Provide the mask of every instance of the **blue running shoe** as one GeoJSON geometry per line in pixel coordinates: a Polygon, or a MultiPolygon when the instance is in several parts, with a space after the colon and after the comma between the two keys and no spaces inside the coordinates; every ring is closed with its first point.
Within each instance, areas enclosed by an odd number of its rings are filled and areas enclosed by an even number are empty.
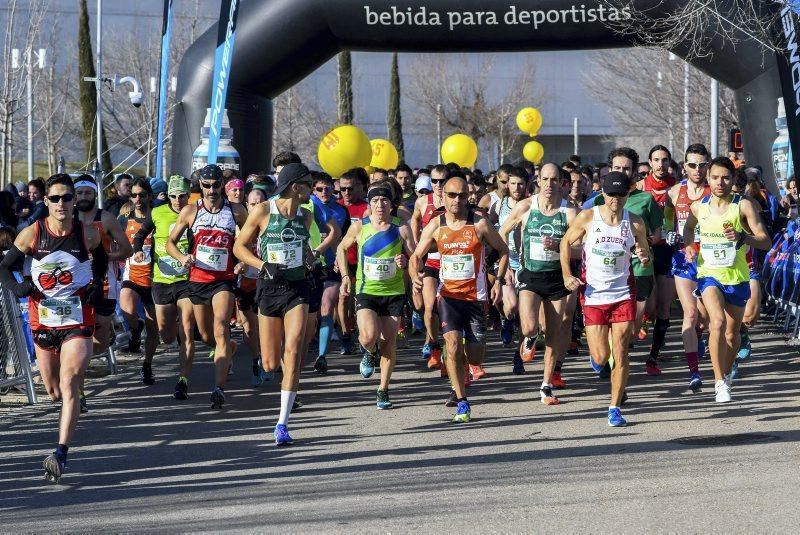
{"type": "Polygon", "coordinates": [[[360,363],[360,372],[363,378],[367,378],[371,377],[375,370],[377,356],[365,349],[363,355],[362,359],[360,363]]]}
{"type": "Polygon", "coordinates": [[[690,379],[689,386],[692,391],[696,392],[700,391],[702,387],[702,383],[701,376],[699,372],[695,372],[691,374],[690,379]]]}
{"type": "Polygon", "coordinates": [[[458,423],[465,423],[470,421],[471,417],[471,411],[469,403],[467,400],[464,400],[459,402],[457,407],[457,411],[453,419],[453,422],[458,423]]]}
{"type": "Polygon", "coordinates": [[[513,363],[513,368],[512,372],[516,375],[521,375],[525,373],[525,368],[518,349],[514,352],[513,363]]]}
{"type": "Polygon", "coordinates": [[[376,403],[377,408],[381,410],[391,409],[393,405],[389,398],[388,391],[379,389],[377,390],[376,403]]]}
{"type": "Polygon", "coordinates": [[[222,388],[218,386],[215,386],[210,395],[211,407],[213,409],[221,409],[226,401],[225,394],[222,388]]]}
{"type": "Polygon", "coordinates": [[[275,376],[275,372],[273,371],[268,372],[266,371],[262,368],[259,373],[261,378],[263,382],[266,382],[273,381],[275,376]]]}
{"type": "Polygon", "coordinates": [[[287,426],[282,424],[279,424],[275,426],[274,434],[276,446],[280,446],[289,445],[293,444],[293,440],[288,431],[287,426]]]}
{"type": "Polygon", "coordinates": [[[432,353],[433,348],[432,348],[431,344],[427,343],[422,346],[421,355],[421,359],[424,360],[428,360],[430,357],[432,353]]]}
{"type": "Polygon", "coordinates": [[[610,408],[608,412],[608,425],[611,427],[623,427],[627,425],[627,421],[623,417],[619,408],[610,408]]]}
{"type": "Polygon", "coordinates": [[[514,321],[507,319],[503,319],[501,325],[501,337],[502,343],[506,346],[510,345],[513,341],[514,327],[514,321]]]}
{"type": "Polygon", "coordinates": [[[589,358],[589,362],[591,367],[594,371],[594,372],[600,374],[604,367],[605,366],[597,364],[594,360],[590,354],[589,358]]]}
{"type": "Polygon", "coordinates": [[[340,355],[348,355],[352,354],[352,342],[351,335],[348,333],[342,335],[341,340],[340,355]]]}
{"type": "Polygon", "coordinates": [[[736,360],[744,360],[748,358],[751,354],[752,350],[750,336],[746,333],[741,333],[741,341],[740,348],[737,354],[736,360]]]}
{"type": "Polygon", "coordinates": [[[415,334],[420,333],[425,331],[425,327],[424,322],[422,315],[415,311],[412,314],[412,327],[415,334]]]}

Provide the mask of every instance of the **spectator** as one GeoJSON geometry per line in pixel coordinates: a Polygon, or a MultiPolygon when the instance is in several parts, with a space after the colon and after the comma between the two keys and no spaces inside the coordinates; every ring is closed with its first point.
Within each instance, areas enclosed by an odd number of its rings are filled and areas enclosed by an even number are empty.
{"type": "Polygon", "coordinates": [[[7,227],[16,231],[19,223],[19,218],[17,215],[17,210],[16,206],[19,196],[5,190],[0,192],[0,227],[7,227]]]}
{"type": "Polygon", "coordinates": [[[44,203],[45,185],[44,180],[40,178],[36,178],[28,183],[28,197],[31,204],[30,211],[27,217],[20,220],[17,226],[17,231],[32,224],[39,219],[43,219],[48,216],[49,212],[44,203]]]}
{"type": "Polygon", "coordinates": [[[129,201],[132,177],[130,174],[122,173],[116,176],[114,185],[115,195],[108,199],[104,205],[104,209],[108,211],[116,218],[120,215],[120,208],[129,201]]]}
{"type": "Polygon", "coordinates": [[[27,186],[23,181],[19,181],[14,184],[7,187],[8,191],[12,193],[16,199],[16,214],[22,218],[27,218],[30,213],[31,204],[28,198],[28,193],[27,186]]]}

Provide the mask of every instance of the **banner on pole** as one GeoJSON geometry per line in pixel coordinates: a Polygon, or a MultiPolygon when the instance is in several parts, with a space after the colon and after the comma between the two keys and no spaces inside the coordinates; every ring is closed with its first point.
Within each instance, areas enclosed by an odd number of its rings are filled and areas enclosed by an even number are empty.
{"type": "Polygon", "coordinates": [[[781,44],[781,49],[776,52],[784,104],[794,167],[795,171],[800,168],[800,37],[798,33],[798,20],[800,16],[800,3],[795,0],[787,0],[781,10],[778,25],[776,32],[781,44]]]}
{"type": "Polygon", "coordinates": [[[235,41],[236,23],[239,5],[239,0],[222,0],[218,28],[217,46],[215,54],[214,75],[211,91],[211,114],[209,128],[208,164],[216,164],[221,129],[226,100],[227,89],[230,75],[232,54],[235,41]]]}
{"type": "Polygon", "coordinates": [[[164,8],[162,30],[161,53],[161,60],[159,94],[158,126],[157,131],[156,170],[154,177],[158,178],[162,178],[162,166],[164,146],[166,115],[166,106],[168,98],[167,86],[169,78],[169,55],[173,15],[172,11],[173,5],[173,0],[164,0],[164,8]]]}

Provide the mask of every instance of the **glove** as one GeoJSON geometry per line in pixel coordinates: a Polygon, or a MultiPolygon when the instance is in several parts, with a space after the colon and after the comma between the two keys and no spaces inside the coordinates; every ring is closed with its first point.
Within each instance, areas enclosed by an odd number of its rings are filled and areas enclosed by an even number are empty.
{"type": "Polygon", "coordinates": [[[86,287],[84,297],[87,303],[94,305],[99,304],[99,303],[103,297],[103,289],[101,285],[95,283],[91,283],[90,285],[86,287]]]}
{"type": "Polygon", "coordinates": [[[679,245],[682,241],[682,236],[676,232],[672,231],[667,233],[665,237],[666,243],[672,246],[679,245]]]}
{"type": "Polygon", "coordinates": [[[37,290],[36,286],[32,282],[28,280],[24,280],[23,282],[17,284],[13,290],[15,295],[20,298],[29,296],[35,293],[37,290]]]}

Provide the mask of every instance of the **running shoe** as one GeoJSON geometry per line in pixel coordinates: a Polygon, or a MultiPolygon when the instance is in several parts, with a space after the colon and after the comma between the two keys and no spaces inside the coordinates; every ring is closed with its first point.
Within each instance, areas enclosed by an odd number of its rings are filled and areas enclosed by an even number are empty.
{"type": "Polygon", "coordinates": [[[638,333],[638,339],[640,340],[644,340],[647,338],[649,327],[649,321],[645,320],[642,323],[642,324],[638,333]]]}
{"type": "Polygon", "coordinates": [[[143,384],[149,385],[153,385],[155,383],[155,379],[154,375],[152,371],[152,364],[145,362],[142,367],[141,372],[140,372],[143,384]]]}
{"type": "Polygon", "coordinates": [[[741,335],[741,341],[740,348],[736,356],[736,360],[745,360],[750,356],[752,351],[751,342],[750,338],[748,333],[744,332],[741,335]]]}
{"type": "Polygon", "coordinates": [[[319,373],[323,374],[327,373],[328,369],[328,365],[326,357],[320,354],[315,361],[314,366],[314,370],[319,373]]]}
{"type": "Polygon", "coordinates": [[[556,405],[560,402],[557,397],[553,395],[551,386],[542,386],[540,389],[541,402],[546,405],[556,405]]]}
{"type": "Polygon", "coordinates": [[[139,319],[136,327],[132,329],[130,333],[130,337],[128,345],[128,352],[135,353],[140,352],[141,348],[141,336],[145,325],[143,320],[139,319]]]}
{"type": "Polygon", "coordinates": [[[698,335],[698,343],[697,352],[698,358],[704,358],[706,354],[706,345],[705,341],[702,336],[703,335],[698,335]]]}
{"type": "Polygon", "coordinates": [[[378,409],[382,410],[391,409],[393,405],[389,398],[388,390],[377,389],[376,404],[378,409]]]}
{"type": "Polygon", "coordinates": [[[552,387],[555,389],[562,389],[566,388],[566,383],[563,379],[560,371],[554,371],[551,379],[552,387]]]}
{"type": "Polygon", "coordinates": [[[731,401],[731,393],[729,384],[724,380],[720,380],[715,383],[715,401],[718,403],[725,403],[731,401]]]}
{"type": "Polygon", "coordinates": [[[420,334],[420,333],[424,332],[425,328],[424,321],[422,316],[418,311],[414,311],[412,315],[412,335],[420,334]]]}
{"type": "Polygon", "coordinates": [[[627,425],[627,422],[624,417],[623,417],[619,408],[609,408],[608,413],[608,425],[611,427],[623,427],[627,425]]]}
{"type": "Polygon", "coordinates": [[[262,383],[263,381],[261,377],[261,368],[257,360],[254,360],[252,368],[251,386],[254,388],[258,388],[262,383]]]}
{"type": "Polygon", "coordinates": [[[455,415],[452,422],[459,423],[465,423],[470,421],[471,417],[471,412],[469,402],[465,399],[466,400],[459,401],[457,405],[457,410],[455,415]]]}
{"type": "Polygon", "coordinates": [[[445,404],[446,407],[456,407],[458,404],[458,399],[456,393],[452,388],[450,392],[448,399],[445,404]]]}
{"type": "Polygon", "coordinates": [[[56,483],[58,483],[64,472],[66,467],[66,456],[58,453],[59,452],[54,452],[46,457],[43,462],[43,467],[45,471],[44,475],[46,480],[56,483]]]}
{"type": "Polygon", "coordinates": [[[523,342],[523,347],[521,357],[523,363],[529,363],[534,361],[536,354],[535,339],[528,337],[526,337],[523,342]]]}
{"type": "Polygon", "coordinates": [[[521,375],[525,373],[524,365],[520,355],[519,350],[515,350],[513,358],[513,366],[512,373],[516,375],[521,375]]]}
{"type": "Polygon", "coordinates": [[[654,358],[649,358],[646,362],[646,371],[647,375],[652,376],[658,376],[662,374],[657,362],[654,358]]]}
{"type": "Polygon", "coordinates": [[[513,342],[514,326],[514,320],[507,319],[503,319],[501,323],[501,330],[500,334],[502,342],[504,346],[509,346],[513,342]]]}
{"type": "Polygon", "coordinates": [[[209,359],[213,361],[215,358],[215,348],[212,348],[209,353],[209,359]]]}
{"type": "Polygon", "coordinates": [[[486,376],[486,372],[481,365],[469,365],[469,370],[473,380],[478,380],[485,376],[486,376]]]}
{"type": "Polygon", "coordinates": [[[408,348],[408,341],[406,331],[404,326],[401,326],[400,330],[398,333],[396,341],[396,348],[408,348]]]}
{"type": "Polygon", "coordinates": [[[273,381],[275,377],[275,372],[273,371],[268,371],[270,372],[265,371],[262,366],[260,370],[259,374],[263,382],[266,382],[273,381]]]}
{"type": "Polygon", "coordinates": [[[610,378],[612,369],[613,368],[612,363],[610,358],[609,360],[600,370],[598,376],[601,379],[605,380],[610,378]]]}
{"type": "Polygon", "coordinates": [[[292,409],[293,411],[301,409],[304,405],[300,400],[299,397],[295,396],[292,409]]]}
{"type": "Polygon", "coordinates": [[[352,354],[352,341],[351,336],[348,332],[342,335],[341,340],[340,355],[348,355],[352,354]]]}
{"type": "Polygon", "coordinates": [[[173,396],[177,400],[188,400],[188,381],[186,377],[180,376],[176,384],[175,389],[173,396]]]}
{"type": "Polygon", "coordinates": [[[422,346],[421,355],[421,359],[423,360],[427,360],[430,358],[432,351],[432,347],[430,343],[427,343],[422,346]]]}
{"type": "Polygon", "coordinates": [[[689,388],[694,392],[699,392],[702,387],[702,381],[701,376],[699,372],[693,372],[690,377],[689,388]]]}
{"type": "Polygon", "coordinates": [[[371,377],[375,371],[377,356],[365,349],[359,366],[362,377],[367,378],[371,377]]]}
{"type": "Polygon", "coordinates": [[[234,375],[232,358],[229,358],[229,365],[228,369],[227,374],[229,377],[234,375]]]}
{"type": "Polygon", "coordinates": [[[730,374],[729,374],[731,382],[735,379],[738,378],[738,369],[739,361],[738,359],[734,359],[731,370],[730,374]]]}
{"type": "Polygon", "coordinates": [[[626,390],[623,390],[623,396],[621,401],[620,406],[622,406],[626,403],[628,399],[628,395],[626,390]]]}
{"type": "Polygon", "coordinates": [[[427,364],[428,369],[438,369],[442,368],[442,353],[441,349],[438,345],[431,345],[431,352],[427,364]]]}
{"type": "Polygon", "coordinates": [[[84,390],[79,390],[79,394],[80,412],[81,414],[86,413],[89,411],[88,406],[86,401],[86,397],[83,391],[84,390]]]}
{"type": "Polygon", "coordinates": [[[536,337],[535,339],[534,346],[537,351],[543,351],[545,348],[545,335],[541,331],[536,337]]]}
{"type": "Polygon", "coordinates": [[[600,374],[607,365],[608,364],[604,365],[606,366],[597,364],[591,356],[589,356],[589,363],[594,372],[600,374]]]}
{"type": "Polygon", "coordinates": [[[213,409],[221,409],[225,402],[225,395],[223,389],[218,386],[215,386],[210,395],[211,407],[213,409]]]}
{"type": "Polygon", "coordinates": [[[281,424],[277,424],[274,431],[274,435],[276,446],[282,446],[289,445],[293,444],[293,440],[289,433],[286,425],[281,424]]]}

